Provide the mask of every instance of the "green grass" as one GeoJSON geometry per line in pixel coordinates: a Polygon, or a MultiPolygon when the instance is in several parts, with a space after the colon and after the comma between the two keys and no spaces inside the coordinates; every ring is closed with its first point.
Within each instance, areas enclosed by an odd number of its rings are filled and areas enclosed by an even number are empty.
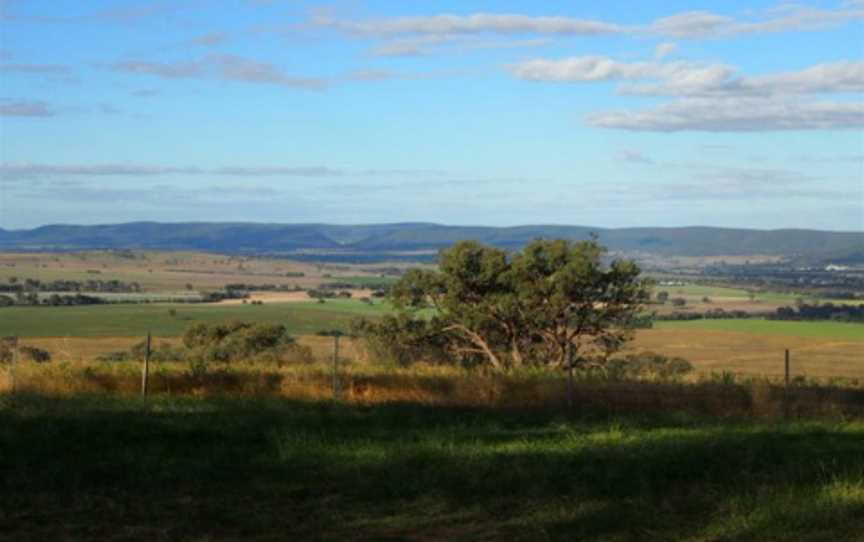
{"type": "Polygon", "coordinates": [[[680,329],[684,331],[694,331],[698,330],[717,331],[744,332],[758,334],[777,334],[801,337],[864,341],[864,325],[853,323],[818,321],[810,322],[776,321],[757,319],[708,319],[704,320],[680,321],[661,321],[655,323],[655,327],[661,329],[680,329]]]}
{"type": "Polygon", "coordinates": [[[659,285],[655,286],[655,292],[666,291],[673,297],[680,295],[692,296],[725,297],[738,297],[746,299],[748,296],[747,290],[732,288],[689,284],[684,286],[663,286],[659,285]]]}
{"type": "Polygon", "coordinates": [[[684,418],[610,418],[599,413],[576,419],[538,412],[435,408],[407,405],[365,407],[255,400],[153,398],[149,401],[84,398],[54,399],[0,396],[0,538],[19,540],[546,540],[740,540],[853,541],[864,531],[864,422],[797,422],[768,424],[684,418]]]}
{"type": "Polygon", "coordinates": [[[170,304],[104,305],[65,307],[12,307],[0,308],[0,336],[16,335],[26,337],[106,337],[144,335],[149,331],[160,336],[178,336],[191,324],[198,322],[216,322],[233,319],[260,322],[276,322],[284,324],[292,334],[307,334],[328,329],[346,329],[351,319],[362,315],[372,316],[386,312],[390,306],[380,303],[370,305],[354,300],[329,300],[325,303],[295,303],[251,305],[170,304]],[[176,317],[169,314],[171,309],[176,310],[176,317]]]}
{"type": "Polygon", "coordinates": [[[371,285],[390,284],[396,283],[399,279],[394,277],[361,276],[350,276],[344,277],[340,276],[322,280],[326,283],[329,282],[348,283],[358,287],[363,287],[371,285]]]}
{"type": "MultiPolygon", "coordinates": [[[[747,290],[742,288],[689,284],[684,286],[655,286],[654,292],[666,291],[673,297],[679,296],[719,298],[725,297],[749,300],[749,294],[747,290]]],[[[821,297],[810,293],[799,294],[786,292],[768,291],[755,291],[755,300],[766,302],[786,304],[793,307],[797,299],[801,299],[810,304],[832,303],[837,304],[853,304],[864,303],[862,300],[848,299],[834,299],[821,297]]]]}

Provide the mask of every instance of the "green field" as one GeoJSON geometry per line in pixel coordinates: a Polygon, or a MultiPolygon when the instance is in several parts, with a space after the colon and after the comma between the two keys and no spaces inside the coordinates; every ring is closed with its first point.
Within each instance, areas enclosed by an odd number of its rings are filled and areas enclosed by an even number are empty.
{"type": "Polygon", "coordinates": [[[713,286],[708,286],[692,284],[688,284],[683,286],[664,286],[658,285],[654,287],[655,292],[664,291],[668,292],[673,297],[677,295],[694,296],[736,297],[747,298],[748,294],[746,290],[741,289],[713,286]]]}
{"type": "Polygon", "coordinates": [[[673,416],[611,418],[599,412],[582,412],[580,419],[552,413],[465,408],[434,408],[408,404],[368,407],[259,400],[189,398],[113,399],[77,398],[56,399],[0,396],[0,499],[0,538],[11,540],[497,540],[698,541],[741,540],[854,541],[864,532],[864,425],[860,422],[785,422],[723,421],[673,416]]]}
{"type": "Polygon", "coordinates": [[[707,319],[687,321],[662,321],[654,323],[657,329],[679,329],[683,331],[718,331],[743,332],[757,334],[788,335],[799,337],[864,341],[864,325],[853,323],[819,321],[813,322],[779,321],[756,319],[707,319]]]}
{"type": "MultiPolygon", "coordinates": [[[[671,297],[682,296],[693,298],[739,298],[744,301],[750,298],[748,290],[741,288],[689,284],[682,286],[662,286],[658,285],[654,287],[654,292],[667,291],[671,297]]],[[[807,303],[813,304],[817,303],[852,304],[864,303],[864,299],[836,299],[824,298],[808,293],[799,294],[786,292],[768,291],[754,291],[755,295],[754,301],[759,301],[794,306],[795,302],[800,299],[807,303]]]]}
{"type": "MultiPolygon", "coordinates": [[[[107,337],[142,335],[149,331],[161,336],[179,336],[188,325],[197,322],[215,322],[233,319],[282,323],[294,334],[308,334],[327,329],[345,329],[350,321],[357,316],[374,316],[383,314],[390,310],[388,304],[377,301],[372,305],[355,300],[329,300],[325,303],[275,303],[260,305],[164,304],[131,304],[64,307],[14,307],[0,308],[0,336],[15,335],[26,337],[107,337]],[[169,313],[172,309],[176,311],[176,317],[169,313]]],[[[678,329],[696,331],[723,331],[848,340],[864,340],[864,325],[838,322],[796,322],[753,319],[690,320],[688,321],[661,321],[654,324],[657,329],[678,329]]]]}
{"type": "Polygon", "coordinates": [[[12,307],[0,308],[0,336],[45,337],[109,337],[143,335],[150,331],[159,336],[178,336],[190,325],[197,322],[216,322],[234,319],[259,322],[276,322],[284,324],[292,334],[309,334],[328,329],[346,329],[350,320],[358,316],[381,314],[389,310],[388,305],[378,302],[372,305],[353,300],[329,300],[325,303],[291,303],[255,305],[165,304],[76,306],[72,307],[12,307]],[[176,311],[176,317],[170,314],[171,309],[176,311]]]}
{"type": "Polygon", "coordinates": [[[340,276],[329,279],[325,279],[325,283],[328,281],[333,282],[346,283],[351,284],[356,287],[367,287],[371,285],[389,284],[393,284],[399,280],[393,277],[363,276],[340,276]]]}

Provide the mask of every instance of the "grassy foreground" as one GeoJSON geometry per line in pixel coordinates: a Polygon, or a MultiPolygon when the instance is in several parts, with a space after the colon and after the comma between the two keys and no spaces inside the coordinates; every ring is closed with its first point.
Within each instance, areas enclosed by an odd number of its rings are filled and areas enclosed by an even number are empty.
{"type": "Polygon", "coordinates": [[[577,418],[525,410],[429,407],[409,404],[354,406],[277,400],[209,398],[98,399],[85,397],[55,398],[1,395],[0,404],[0,540],[790,540],[859,540],[864,528],[864,424],[860,422],[733,422],[675,416],[624,417],[584,412],[577,418]]]}

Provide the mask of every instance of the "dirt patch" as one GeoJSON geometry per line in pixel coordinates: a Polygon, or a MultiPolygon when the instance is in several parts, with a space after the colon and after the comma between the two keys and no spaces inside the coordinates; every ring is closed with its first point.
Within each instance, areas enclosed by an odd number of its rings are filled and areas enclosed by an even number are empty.
{"type": "Polygon", "coordinates": [[[244,302],[249,303],[253,301],[260,301],[264,303],[300,303],[313,302],[316,300],[309,297],[305,291],[298,291],[296,292],[257,292],[251,293],[249,299],[245,300],[235,299],[230,299],[221,301],[216,304],[225,305],[238,305],[244,302]]]}

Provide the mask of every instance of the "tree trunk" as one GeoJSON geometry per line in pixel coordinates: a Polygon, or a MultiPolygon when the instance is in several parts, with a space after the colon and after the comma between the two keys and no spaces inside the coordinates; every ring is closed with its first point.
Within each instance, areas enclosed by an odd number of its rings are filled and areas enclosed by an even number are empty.
{"type": "Polygon", "coordinates": [[[469,329],[465,326],[458,324],[453,324],[445,328],[445,331],[452,330],[460,331],[465,334],[469,341],[476,345],[479,349],[483,351],[492,366],[499,371],[503,369],[503,365],[498,357],[481,335],[469,329]]]}

